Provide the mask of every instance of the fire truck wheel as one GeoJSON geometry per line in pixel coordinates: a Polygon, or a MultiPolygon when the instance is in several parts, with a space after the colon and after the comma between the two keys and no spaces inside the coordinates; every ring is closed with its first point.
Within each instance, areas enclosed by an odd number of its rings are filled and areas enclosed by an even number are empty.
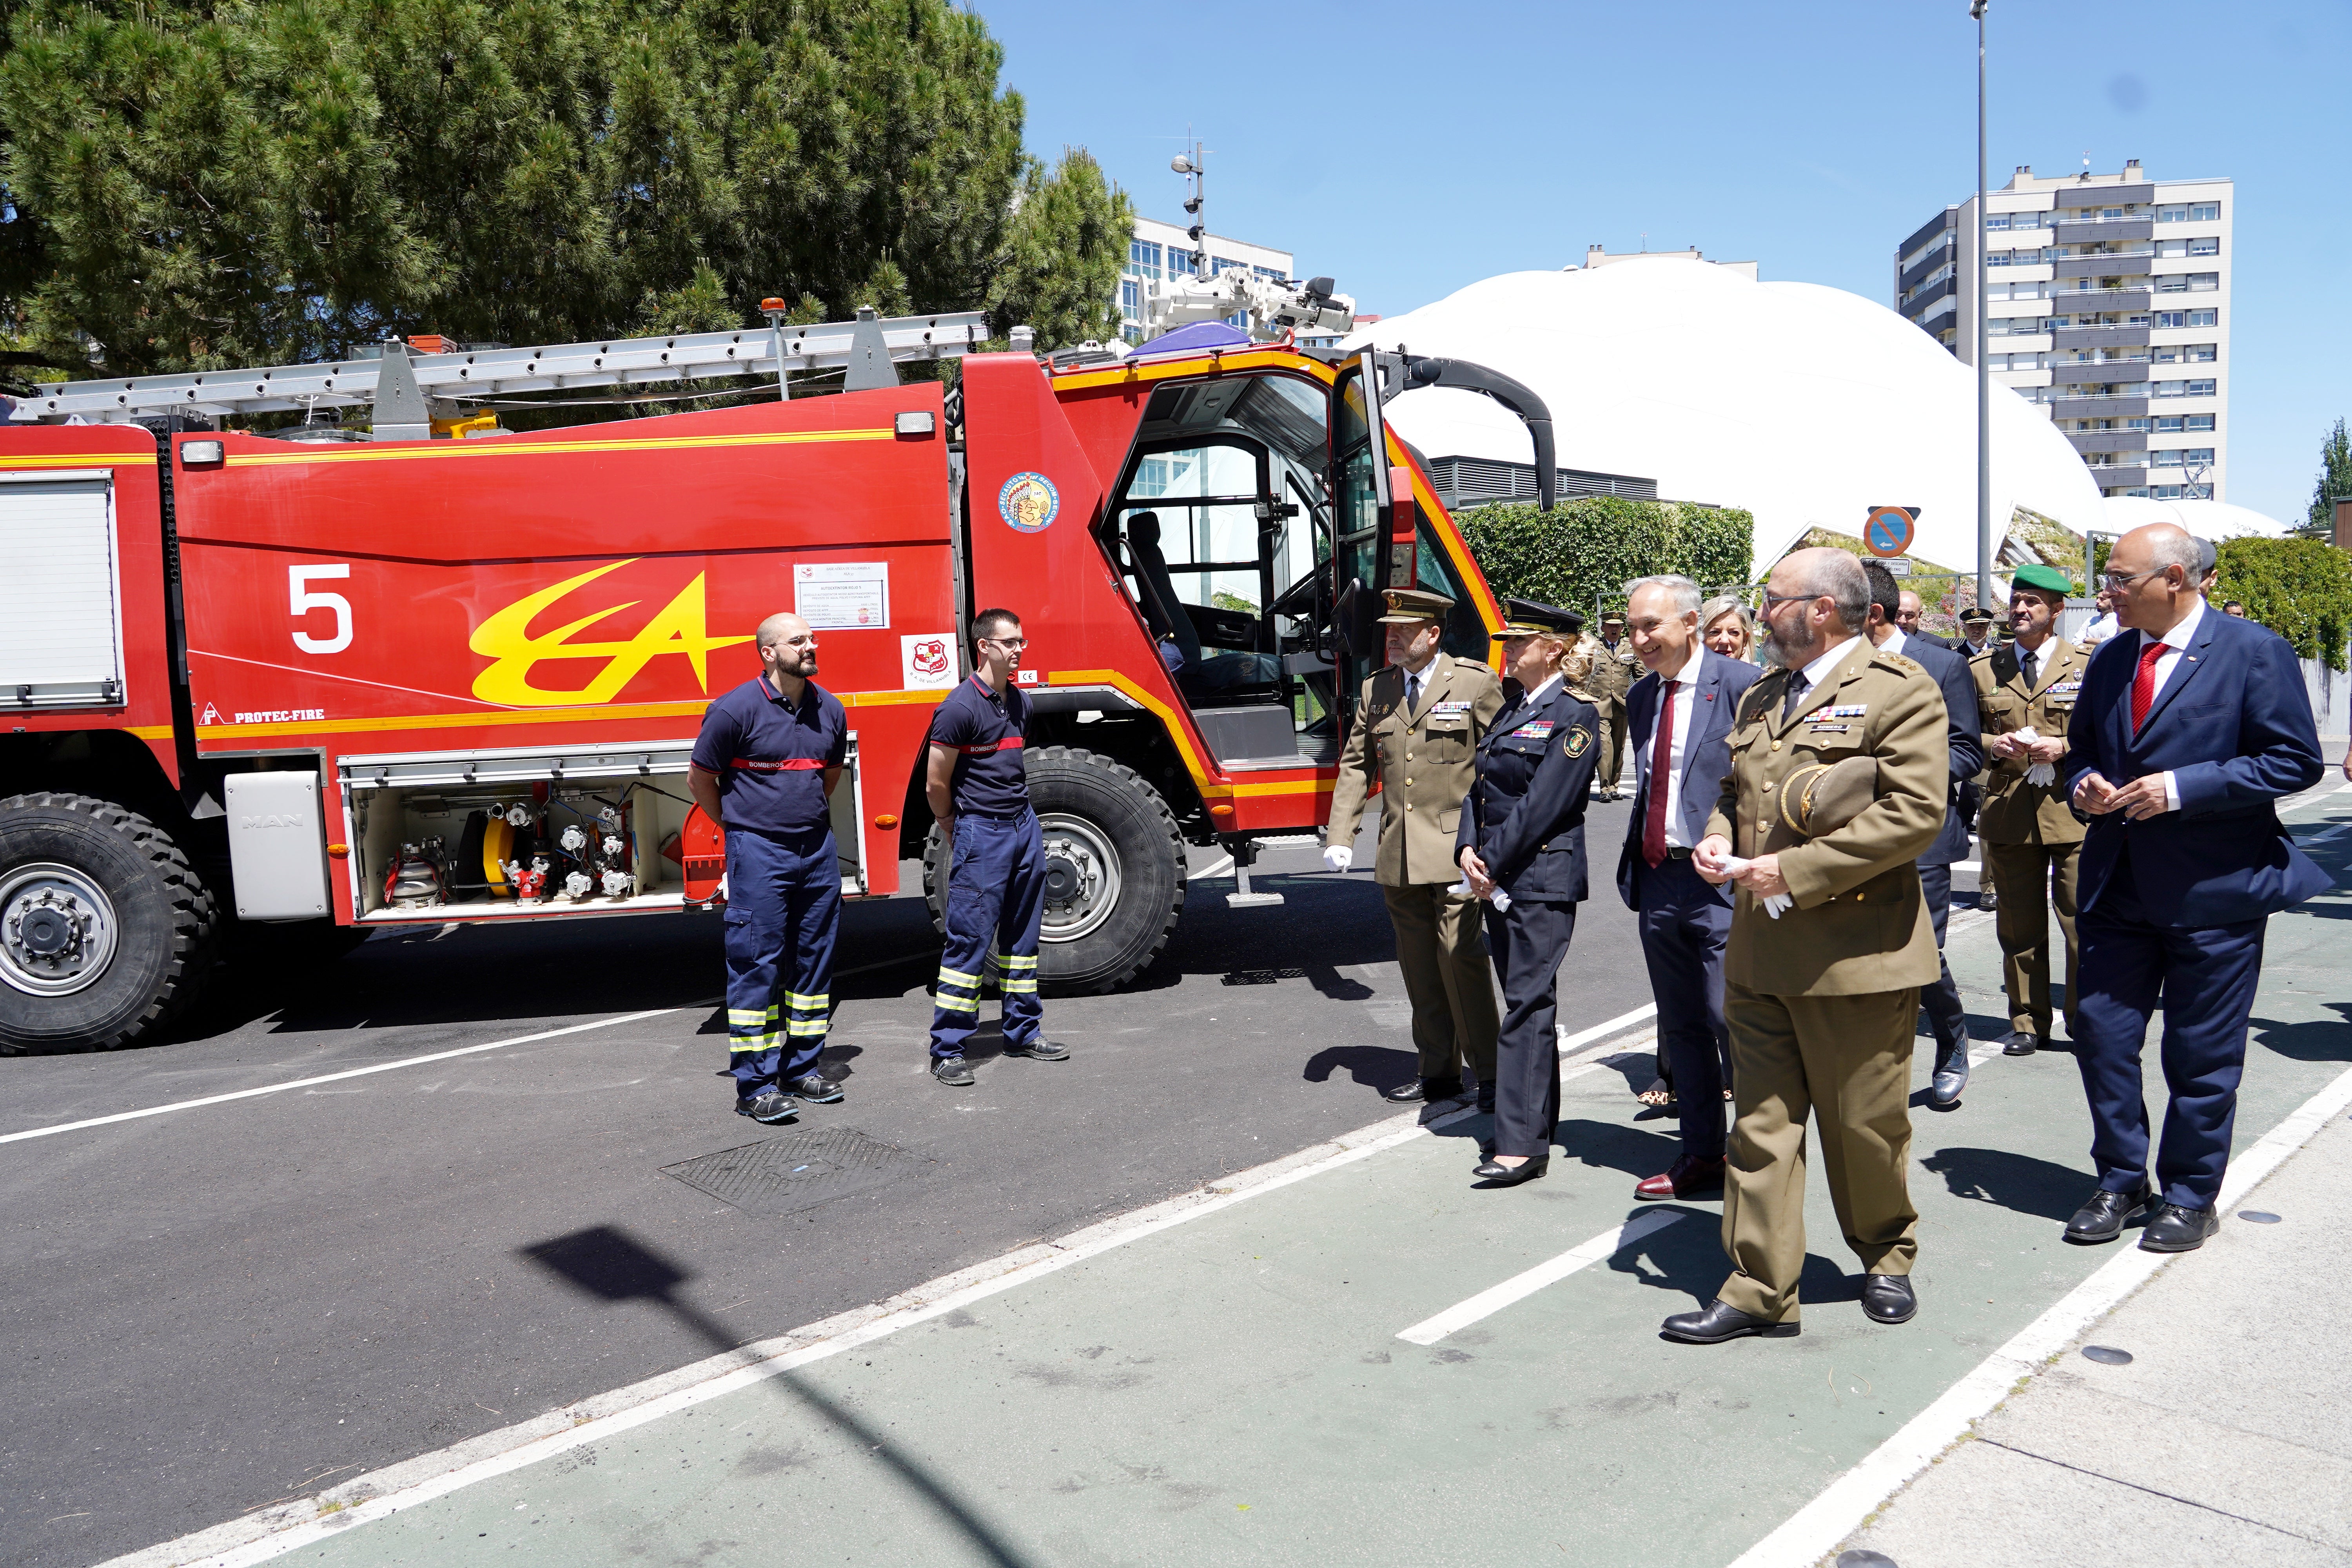
{"type": "MultiPolygon", "coordinates": [[[[1029,752],[1024,758],[1027,784],[1045,841],[1047,881],[1039,966],[1040,989],[1050,994],[1088,994],[1116,989],[1150,965],[1164,949],[1181,912],[1185,893],[1183,844],[1173,816],[1160,795],[1132,770],[1099,753],[1055,745],[1029,752]]],[[[925,848],[925,890],[937,929],[943,930],[949,865],[937,833],[925,848]]]]}
{"type": "Polygon", "coordinates": [[[152,1032],[189,1003],[211,966],[218,925],[215,900],[172,837],[143,816],[112,803],[77,795],[37,793],[0,799],[0,1054],[116,1048],[152,1032]]]}

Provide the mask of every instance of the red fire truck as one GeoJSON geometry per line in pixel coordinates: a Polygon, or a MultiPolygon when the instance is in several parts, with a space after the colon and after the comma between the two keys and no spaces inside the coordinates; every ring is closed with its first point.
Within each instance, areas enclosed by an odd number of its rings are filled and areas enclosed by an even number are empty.
{"type": "Polygon", "coordinates": [[[940,890],[920,763],[930,709],[969,670],[971,616],[997,604],[1021,614],[1030,643],[1021,677],[1038,716],[1027,764],[1051,863],[1042,978],[1061,991],[1116,987],[1164,948],[1185,900],[1187,842],[1231,851],[1244,903],[1257,841],[1323,824],[1352,692],[1379,658],[1378,591],[1413,581],[1455,597],[1446,646],[1485,659],[1498,609],[1417,460],[1381,425],[1382,385],[1473,385],[1519,411],[1550,474],[1549,422],[1526,390],[1465,364],[1262,344],[1157,354],[973,353],[986,329],[977,314],[876,321],[518,350],[411,340],[351,363],[57,384],[0,413],[0,1051],[116,1047],[159,1027],[193,995],[229,922],[309,922],[332,944],[380,925],[565,919],[707,908],[718,889],[719,830],[692,809],[683,773],[708,700],[756,672],[752,629],[769,613],[793,608],[819,628],[822,682],[848,706],[853,753],[834,808],[846,896],[940,890]],[[660,383],[684,400],[701,378],[773,376],[763,400],[530,433],[492,431],[480,408],[519,396],[660,383]],[[218,427],[257,411],[368,407],[368,431],[313,423],[259,434],[218,427]],[[790,374],[846,366],[844,391],[795,395],[790,374]],[[900,363],[960,357],[957,380],[900,380],[900,363]]]}

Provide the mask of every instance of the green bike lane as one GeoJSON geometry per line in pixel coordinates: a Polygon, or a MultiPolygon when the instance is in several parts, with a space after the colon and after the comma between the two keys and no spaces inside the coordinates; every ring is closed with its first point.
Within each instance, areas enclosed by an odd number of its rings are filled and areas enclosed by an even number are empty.
{"type": "MultiPolygon", "coordinates": [[[[1339,1162],[852,1345],[644,1419],[601,1418],[536,1448],[546,1458],[408,1503],[394,1493],[211,1561],[337,1564],[652,1562],[1063,1565],[1544,1561],[1720,1568],[1751,1547],[2116,1254],[2064,1246],[2059,1226],[2090,1188],[2087,1119],[2071,1055],[2004,1059],[1980,1044],[1975,1078],[1958,1111],[1915,1110],[1913,1194],[1921,1212],[1918,1318],[1897,1329],[1869,1324],[1815,1163],[1801,1337],[1697,1349],[1660,1341],[1658,1320],[1709,1297],[1724,1272],[1717,1204],[1636,1205],[1631,1185],[1673,1158],[1671,1122],[1638,1120],[1626,1075],[1646,1077],[1647,1059],[1587,1063],[1567,1081],[1550,1174],[1520,1189],[1474,1189],[1475,1117],[1339,1162]],[[1595,1260],[1424,1345],[1399,1334],[1581,1246],[1595,1260]],[[1610,1233],[1630,1222],[1647,1232],[1612,1250],[1610,1233]]],[[[2352,904],[2341,892],[2273,920],[2236,1133],[2242,1150],[2342,1074],[2352,1058],[2342,931],[2352,904]]],[[[723,1350],[739,1337],[659,1261],[659,1237],[602,1236],[602,1261],[555,1265],[617,1312],[679,1312],[723,1350]]],[[[1949,954],[1979,1036],[2001,1028],[1998,952],[1989,919],[1956,929],[1949,954]]],[[[2297,829],[2342,879],[2352,833],[2320,837],[2348,804],[2329,798],[2296,811],[2297,829]]]]}

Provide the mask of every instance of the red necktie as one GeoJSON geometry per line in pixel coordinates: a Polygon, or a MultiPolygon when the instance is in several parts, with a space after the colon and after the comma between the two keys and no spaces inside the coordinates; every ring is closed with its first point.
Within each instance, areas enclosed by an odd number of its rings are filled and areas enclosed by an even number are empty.
{"type": "Polygon", "coordinates": [[[2157,690],[2157,665],[2168,649],[2168,645],[2161,641],[2151,640],[2143,649],[2137,668],[2132,697],[2132,719],[2135,731],[2142,726],[2152,705],[2157,690]]]}
{"type": "Polygon", "coordinates": [[[1654,869],[1665,859],[1667,852],[1665,829],[1672,748],[1675,682],[1663,681],[1664,697],[1659,716],[1649,773],[1643,853],[1646,863],[1654,869]]]}

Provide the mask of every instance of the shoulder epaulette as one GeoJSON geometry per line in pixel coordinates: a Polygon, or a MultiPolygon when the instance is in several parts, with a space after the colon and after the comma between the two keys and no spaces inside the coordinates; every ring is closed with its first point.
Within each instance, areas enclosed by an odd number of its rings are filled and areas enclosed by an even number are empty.
{"type": "Polygon", "coordinates": [[[1597,706],[1599,699],[1589,693],[1571,686],[1563,685],[1563,689],[1567,695],[1576,698],[1590,705],[1597,706]]]}
{"type": "Polygon", "coordinates": [[[1879,650],[1873,655],[1875,659],[1901,672],[1907,674],[1926,674],[1922,667],[1904,655],[1879,650]]]}

